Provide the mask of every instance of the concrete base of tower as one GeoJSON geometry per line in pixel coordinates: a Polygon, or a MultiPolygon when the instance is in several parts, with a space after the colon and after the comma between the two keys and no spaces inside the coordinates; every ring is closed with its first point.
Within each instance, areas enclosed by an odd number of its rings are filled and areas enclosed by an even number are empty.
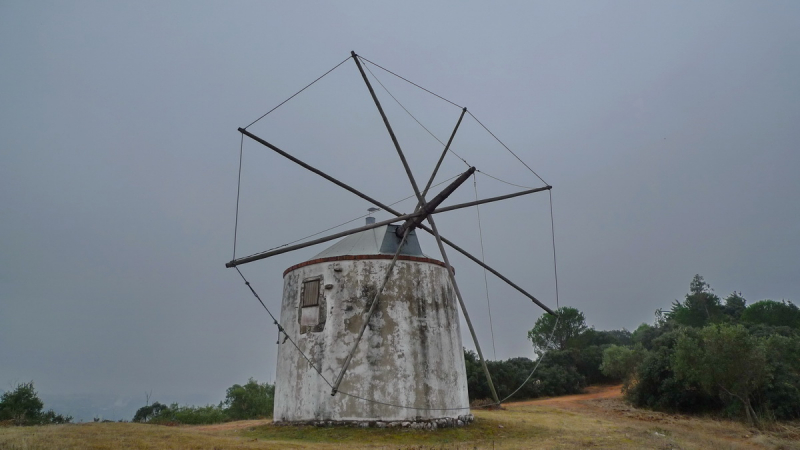
{"type": "Polygon", "coordinates": [[[450,428],[467,426],[474,421],[474,417],[471,413],[452,417],[447,417],[427,419],[392,421],[370,420],[325,420],[303,421],[282,421],[278,419],[274,420],[274,425],[301,425],[323,427],[349,427],[372,428],[407,428],[425,430],[434,430],[442,428],[450,428]]]}

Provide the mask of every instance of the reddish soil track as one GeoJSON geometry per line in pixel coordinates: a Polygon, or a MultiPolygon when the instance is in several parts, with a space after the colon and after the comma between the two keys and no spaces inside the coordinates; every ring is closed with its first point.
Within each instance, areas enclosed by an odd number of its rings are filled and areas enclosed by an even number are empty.
{"type": "Polygon", "coordinates": [[[613,386],[591,386],[586,389],[587,392],[583,394],[572,395],[526,401],[514,402],[513,405],[555,405],[564,406],[565,404],[583,406],[583,402],[589,400],[618,398],[622,396],[622,385],[617,385],[613,386]]]}

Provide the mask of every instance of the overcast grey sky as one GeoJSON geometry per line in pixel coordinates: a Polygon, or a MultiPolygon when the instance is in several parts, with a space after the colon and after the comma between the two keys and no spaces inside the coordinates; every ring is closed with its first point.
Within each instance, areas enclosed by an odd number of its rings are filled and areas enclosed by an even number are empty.
{"type": "MultiPolygon", "coordinates": [[[[350,49],[466,107],[553,186],[561,304],[579,308],[596,329],[634,328],[686,293],[691,276],[700,272],[722,297],[737,289],[748,299],[800,299],[800,244],[798,195],[800,191],[800,5],[796,2],[141,2],[4,2],[0,9],[0,390],[32,378],[43,395],[101,393],[140,407],[148,390],[159,401],[217,402],[232,383],[274,378],[276,330],[234,271],[223,266],[231,258],[240,135],[237,131],[349,55],[350,49]]],[[[354,64],[350,61],[249,130],[387,203],[412,194],[396,153],[354,64]]],[[[238,255],[271,248],[365,214],[368,204],[253,143],[245,141],[238,255]]],[[[547,194],[539,194],[481,208],[487,262],[552,306],[555,302],[547,194]]],[[[489,276],[497,358],[533,355],[525,335],[541,312],[528,300],[489,276]]],[[[468,117],[454,140],[454,150],[480,170],[522,186],[542,184],[468,117]]],[[[373,68],[378,79],[439,138],[446,141],[460,110],[373,68]]],[[[440,148],[376,83],[376,88],[419,180],[426,180],[440,148]]],[[[323,245],[242,267],[271,309],[278,311],[283,269],[325,249],[323,245]]],[[[482,270],[451,252],[485,351],[493,359],[482,270]]],[[[475,209],[440,216],[441,234],[480,254],[475,209]]],[[[482,198],[515,189],[480,175],[476,186],[482,198]]],[[[450,155],[438,180],[463,172],[466,165],[450,155]]],[[[476,195],[469,181],[448,202],[470,201],[476,195]]],[[[434,242],[425,238],[422,250],[438,257],[434,242]]]]}

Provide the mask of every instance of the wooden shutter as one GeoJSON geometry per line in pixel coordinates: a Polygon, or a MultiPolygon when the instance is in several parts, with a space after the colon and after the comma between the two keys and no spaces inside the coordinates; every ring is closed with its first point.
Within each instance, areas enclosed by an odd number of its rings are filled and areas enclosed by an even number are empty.
{"type": "Polygon", "coordinates": [[[304,286],[301,306],[304,307],[315,306],[319,305],[320,279],[304,281],[304,286]]]}

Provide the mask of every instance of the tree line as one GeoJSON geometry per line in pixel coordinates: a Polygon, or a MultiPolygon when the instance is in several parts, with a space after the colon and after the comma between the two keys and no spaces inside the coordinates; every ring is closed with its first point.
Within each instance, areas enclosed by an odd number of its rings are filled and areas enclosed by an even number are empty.
{"type": "MultiPolygon", "coordinates": [[[[625,330],[598,331],[587,326],[582,312],[566,306],[558,310],[559,317],[544,314],[527,334],[541,362],[531,380],[513,397],[517,399],[578,393],[588,384],[621,381],[626,400],[636,406],[670,412],[693,413],[713,413],[728,417],[739,417],[756,426],[765,421],[800,419],[800,309],[790,301],[763,300],[748,305],[740,292],[733,292],[722,301],[700,275],[695,275],[683,301],[676,300],[668,311],[658,310],[653,324],[642,324],[632,333],[625,330]]],[[[487,363],[500,397],[509,394],[524,382],[538,362],[525,357],[487,363]]],[[[470,400],[480,403],[491,395],[474,352],[465,351],[470,400]]]]}
{"type": "Polygon", "coordinates": [[[682,302],[676,300],[667,312],[658,311],[654,325],[643,324],[635,331],[632,345],[607,349],[603,362],[605,371],[623,379],[626,398],[635,405],[655,409],[688,413],[715,412],[731,417],[742,417],[755,426],[765,421],[800,419],[800,309],[790,301],[761,300],[748,306],[741,294],[735,291],[722,301],[700,275],[696,275],[690,284],[690,291],[682,302]]]}
{"type": "MultiPolygon", "coordinates": [[[[189,424],[193,425],[208,424],[239,420],[266,418],[272,416],[274,401],[274,384],[258,382],[251,377],[245,385],[235,384],[227,389],[225,400],[216,405],[195,406],[173,403],[168,405],[157,402],[150,404],[148,394],[145,406],[137,410],[132,420],[134,422],[158,424],[189,424]]],[[[51,409],[46,412],[32,382],[20,383],[11,391],[3,393],[0,397],[0,425],[4,424],[24,426],[72,423],[73,416],[57,414],[51,409]]],[[[101,421],[95,417],[95,422],[101,421]]]]}
{"type": "MultiPolygon", "coordinates": [[[[527,335],[538,357],[535,361],[525,357],[519,357],[501,361],[486,361],[499,398],[503,399],[514,392],[513,399],[521,399],[581,393],[588,384],[617,382],[617,377],[603,373],[600,369],[603,359],[604,350],[612,346],[626,346],[631,344],[631,333],[624,329],[603,331],[588,327],[583,313],[572,307],[562,307],[557,310],[558,317],[548,314],[540,317],[527,335]],[[536,368],[532,377],[527,379],[536,368]]],[[[491,392],[477,356],[473,351],[465,350],[465,360],[470,401],[475,405],[490,403],[491,392]]]]}
{"type": "Polygon", "coordinates": [[[235,384],[226,390],[226,398],[217,405],[195,406],[173,403],[168,405],[157,402],[150,404],[148,399],[147,404],[137,410],[133,418],[134,422],[158,424],[181,424],[194,425],[220,423],[229,421],[255,419],[272,417],[274,401],[274,384],[261,383],[251,378],[243,385],[235,384]]]}

